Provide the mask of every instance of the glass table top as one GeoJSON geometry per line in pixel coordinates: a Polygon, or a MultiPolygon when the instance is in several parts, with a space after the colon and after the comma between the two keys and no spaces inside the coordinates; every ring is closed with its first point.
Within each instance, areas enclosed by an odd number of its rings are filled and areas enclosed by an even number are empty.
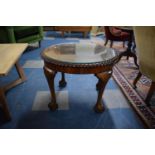
{"type": "Polygon", "coordinates": [[[89,42],[91,43],[71,43],[57,44],[49,47],[45,49],[42,53],[43,60],[44,59],[50,61],[55,61],[67,63],[99,63],[105,61],[110,60],[116,57],[117,55],[114,49],[108,48],[103,45],[95,43],[89,42]]]}

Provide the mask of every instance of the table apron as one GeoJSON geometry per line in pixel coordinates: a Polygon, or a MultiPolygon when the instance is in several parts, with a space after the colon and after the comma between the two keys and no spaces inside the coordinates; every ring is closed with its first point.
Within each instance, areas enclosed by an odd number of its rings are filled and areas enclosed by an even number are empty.
{"type": "Polygon", "coordinates": [[[62,72],[72,74],[95,74],[104,72],[109,71],[111,71],[113,66],[113,65],[97,66],[80,66],[82,67],[78,66],[79,67],[73,66],[65,66],[57,65],[46,62],[44,62],[44,67],[49,68],[47,69],[52,70],[58,72],[62,72]]]}

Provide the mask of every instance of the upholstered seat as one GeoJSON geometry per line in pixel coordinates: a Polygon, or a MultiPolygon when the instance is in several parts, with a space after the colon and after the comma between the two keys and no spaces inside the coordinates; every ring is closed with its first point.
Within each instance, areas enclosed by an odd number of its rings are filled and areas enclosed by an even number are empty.
{"type": "Polygon", "coordinates": [[[126,41],[130,41],[132,38],[131,39],[131,34],[127,32],[125,32],[118,28],[107,26],[103,27],[105,28],[105,34],[106,38],[105,45],[105,47],[109,40],[111,41],[110,46],[111,48],[113,44],[113,41],[122,41],[123,42],[123,46],[124,46],[124,42],[126,41]]]}
{"type": "Polygon", "coordinates": [[[43,36],[43,28],[38,26],[7,26],[5,27],[0,27],[0,43],[31,43],[38,42],[39,40],[39,45],[40,47],[40,42],[42,40],[43,36]]]}

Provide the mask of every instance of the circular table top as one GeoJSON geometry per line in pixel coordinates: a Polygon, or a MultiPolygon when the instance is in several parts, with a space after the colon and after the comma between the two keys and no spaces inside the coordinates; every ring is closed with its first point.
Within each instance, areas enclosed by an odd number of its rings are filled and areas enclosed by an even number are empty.
{"type": "Polygon", "coordinates": [[[117,54],[114,49],[105,47],[105,46],[90,42],[91,43],[73,43],[57,44],[49,47],[44,50],[41,55],[43,59],[49,62],[53,62],[75,64],[83,64],[98,63],[109,62],[113,60],[113,59],[117,57],[117,54]]]}
{"type": "Polygon", "coordinates": [[[92,42],[86,42],[84,43],[66,43],[53,45],[45,49],[41,54],[42,57],[44,61],[44,66],[47,70],[47,68],[51,70],[67,73],[76,74],[95,74],[106,71],[112,70],[113,65],[117,62],[118,58],[118,55],[114,49],[105,47],[104,45],[99,44],[92,42]]]}

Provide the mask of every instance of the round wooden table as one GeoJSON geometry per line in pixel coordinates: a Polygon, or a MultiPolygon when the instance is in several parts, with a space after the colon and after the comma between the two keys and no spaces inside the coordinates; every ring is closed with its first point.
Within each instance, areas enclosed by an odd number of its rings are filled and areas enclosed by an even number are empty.
{"type": "Polygon", "coordinates": [[[118,55],[114,49],[108,48],[107,47],[90,42],[91,43],[75,43],[59,44],[51,46],[47,48],[41,53],[41,57],[43,58],[44,62],[44,72],[50,89],[51,95],[51,101],[49,104],[49,108],[52,110],[56,110],[58,107],[58,103],[57,105],[56,98],[54,84],[54,79],[57,72],[62,72],[62,77],[59,83],[59,87],[63,87],[67,84],[65,80],[65,74],[63,73],[78,74],[93,74],[98,78],[98,82],[96,85],[96,87],[98,91],[98,96],[97,101],[94,108],[96,112],[102,112],[104,111],[104,107],[102,103],[102,96],[106,85],[108,81],[112,74],[112,69],[114,65],[118,60],[118,55]]]}

